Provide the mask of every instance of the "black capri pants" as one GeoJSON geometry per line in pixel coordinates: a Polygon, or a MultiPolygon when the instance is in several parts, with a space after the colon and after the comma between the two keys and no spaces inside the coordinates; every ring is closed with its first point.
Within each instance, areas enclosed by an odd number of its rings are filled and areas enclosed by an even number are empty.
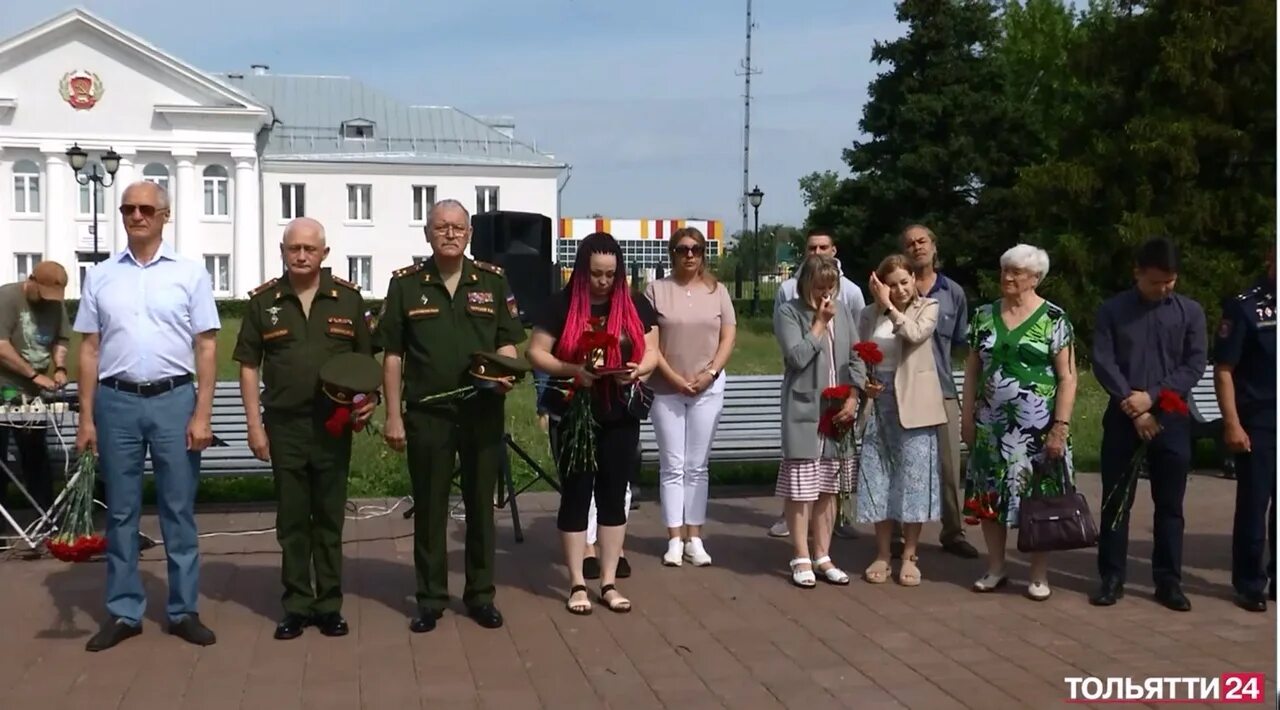
{"type": "Polygon", "coordinates": [[[552,446],[561,475],[562,495],[557,520],[557,528],[563,532],[586,532],[588,525],[588,516],[591,499],[594,492],[598,526],[620,526],[627,522],[625,499],[627,487],[634,474],[637,463],[640,423],[635,418],[625,417],[623,419],[604,423],[596,432],[596,471],[569,470],[561,453],[563,444],[558,426],[552,426],[552,446]]]}

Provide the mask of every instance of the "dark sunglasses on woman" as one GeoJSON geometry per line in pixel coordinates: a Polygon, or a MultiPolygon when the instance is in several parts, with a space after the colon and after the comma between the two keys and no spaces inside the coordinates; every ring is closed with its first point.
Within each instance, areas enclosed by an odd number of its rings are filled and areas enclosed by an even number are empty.
{"type": "Polygon", "coordinates": [[[672,249],[672,253],[684,256],[701,256],[703,253],[703,247],[699,246],[680,245],[672,249]]]}

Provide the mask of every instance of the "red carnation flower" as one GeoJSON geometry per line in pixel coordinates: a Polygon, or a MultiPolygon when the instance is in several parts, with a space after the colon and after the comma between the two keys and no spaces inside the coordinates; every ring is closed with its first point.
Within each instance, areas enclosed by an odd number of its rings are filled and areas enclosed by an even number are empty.
{"type": "Polygon", "coordinates": [[[1189,415],[1189,407],[1182,397],[1170,390],[1162,390],[1159,394],[1157,400],[1157,407],[1163,412],[1182,415],[1189,415]]]}
{"type": "Polygon", "coordinates": [[[586,331],[581,337],[580,346],[584,352],[589,352],[608,348],[617,344],[617,337],[606,332],[598,330],[586,331]]]}
{"type": "Polygon", "coordinates": [[[345,405],[335,407],[334,411],[324,424],[324,428],[330,436],[337,438],[342,436],[350,422],[351,418],[351,409],[345,405]]]}
{"type": "Polygon", "coordinates": [[[857,355],[865,364],[873,366],[880,364],[884,357],[883,353],[875,342],[871,341],[862,341],[854,344],[853,349],[857,355]]]}
{"type": "Polygon", "coordinates": [[[839,385],[825,388],[822,393],[822,397],[826,399],[843,400],[848,399],[852,393],[852,386],[848,384],[839,385]]]}

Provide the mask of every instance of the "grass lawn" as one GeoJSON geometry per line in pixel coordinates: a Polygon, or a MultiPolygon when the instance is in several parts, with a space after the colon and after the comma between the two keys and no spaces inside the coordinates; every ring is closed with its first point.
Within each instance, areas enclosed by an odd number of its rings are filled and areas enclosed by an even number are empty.
{"type": "MultiPolygon", "coordinates": [[[[409,485],[403,455],[393,452],[376,435],[360,434],[355,441],[349,494],[355,497],[408,495],[409,485]]],[[[1101,418],[1107,399],[1090,372],[1084,371],[1081,376],[1072,429],[1073,451],[1077,470],[1097,471],[1101,437],[1101,418]]],[[[761,318],[740,322],[737,345],[727,369],[732,374],[777,374],[781,372],[779,351],[772,334],[770,320],[761,318]]],[[[549,445],[536,420],[532,380],[527,379],[509,395],[507,407],[508,428],[517,444],[552,475],[549,445]]],[[[273,482],[266,476],[253,478],[205,478],[201,484],[200,500],[237,501],[271,499],[273,482]]],[[[710,472],[713,482],[766,484],[772,482],[777,466],[772,464],[712,464],[710,472]]],[[[218,380],[238,379],[238,366],[230,358],[239,328],[239,320],[225,318],[218,340],[218,380]]],[[[518,457],[512,455],[513,472],[518,485],[533,475],[518,457]]],[[[647,466],[642,473],[642,484],[652,486],[656,481],[656,469],[647,466]]],[[[1202,447],[1198,459],[1212,459],[1208,447],[1202,447]]],[[[74,378],[76,364],[73,356],[69,364],[74,378]]],[[[78,352],[78,335],[73,344],[72,353],[78,352]]],[[[379,412],[373,421],[380,424],[383,415],[379,412]]]]}

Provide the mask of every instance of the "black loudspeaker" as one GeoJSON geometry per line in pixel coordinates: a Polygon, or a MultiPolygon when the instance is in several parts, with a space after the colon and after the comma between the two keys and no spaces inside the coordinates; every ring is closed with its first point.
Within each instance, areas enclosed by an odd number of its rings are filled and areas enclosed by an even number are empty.
{"type": "Polygon", "coordinates": [[[493,211],[472,216],[473,233],[470,252],[475,259],[489,262],[502,267],[517,303],[520,320],[528,326],[532,315],[539,311],[553,292],[555,281],[554,248],[551,219],[543,214],[509,211],[493,211]]]}

